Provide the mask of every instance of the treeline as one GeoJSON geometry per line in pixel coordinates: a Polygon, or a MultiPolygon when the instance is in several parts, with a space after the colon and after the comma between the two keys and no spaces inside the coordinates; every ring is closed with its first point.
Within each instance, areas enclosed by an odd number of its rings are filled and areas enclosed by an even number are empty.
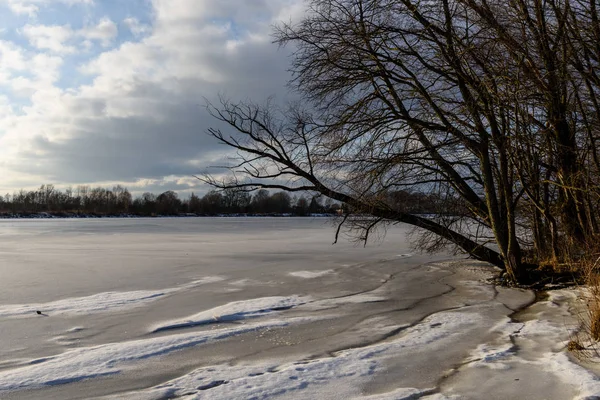
{"type": "MultiPolygon", "coordinates": [[[[286,192],[278,192],[272,193],[264,189],[251,193],[238,189],[228,189],[220,191],[211,191],[201,197],[192,193],[188,198],[181,198],[173,191],[167,191],[158,195],[147,192],[134,198],[128,189],[119,185],[111,189],[82,185],[62,191],[50,185],[42,185],[39,189],[29,191],[21,190],[12,194],[0,195],[0,214],[6,216],[23,216],[46,213],[58,216],[75,216],[79,215],[106,216],[130,215],[137,216],[167,216],[190,215],[206,216],[225,215],[291,215],[304,216],[314,214],[337,214],[349,212],[345,205],[324,197],[307,195],[293,196],[286,192]]],[[[389,193],[390,200],[396,207],[422,214],[440,210],[440,200],[420,193],[413,193],[406,191],[397,191],[389,193]]]]}
{"type": "Polygon", "coordinates": [[[285,192],[270,193],[266,190],[261,190],[253,194],[239,190],[210,191],[202,197],[193,194],[188,198],[181,198],[173,191],[167,191],[157,195],[147,192],[138,197],[134,198],[128,189],[119,185],[110,189],[83,185],[61,191],[51,185],[42,185],[39,189],[29,191],[21,190],[12,194],[0,195],[0,213],[4,215],[26,215],[45,213],[61,216],[79,215],[110,216],[124,215],[147,216],[171,216],[191,214],[202,216],[229,214],[247,214],[258,215],[289,214],[301,216],[318,213],[338,213],[342,206],[328,199],[323,201],[321,197],[291,196],[285,192]]]}

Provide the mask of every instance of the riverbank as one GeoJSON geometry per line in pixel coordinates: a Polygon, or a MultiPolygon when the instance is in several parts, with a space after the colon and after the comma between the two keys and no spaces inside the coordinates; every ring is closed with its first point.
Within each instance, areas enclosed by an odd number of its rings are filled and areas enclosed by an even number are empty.
{"type": "MultiPolygon", "coordinates": [[[[143,334],[137,339],[88,346],[75,338],[100,335],[89,322],[80,322],[52,340],[70,344],[71,349],[53,356],[23,361],[0,371],[0,394],[6,399],[51,398],[155,399],[168,398],[231,399],[260,398],[303,399],[307,398],[426,399],[585,399],[600,393],[600,385],[594,373],[581,367],[564,348],[578,323],[572,311],[578,299],[574,290],[550,291],[547,300],[535,302],[533,292],[495,287],[484,283],[494,271],[485,265],[465,261],[437,262],[403,268],[397,262],[388,260],[358,267],[291,275],[297,295],[263,296],[283,293],[248,281],[231,281],[214,277],[183,287],[130,296],[131,303],[108,301],[100,311],[81,299],[55,304],[37,304],[53,318],[64,321],[80,315],[106,312],[126,314],[135,321],[143,310],[158,313],[161,322],[139,321],[122,328],[143,334]],[[247,292],[229,297],[242,299],[208,308],[198,307],[199,313],[188,315],[178,310],[181,301],[199,290],[213,294],[235,287],[247,292]],[[350,283],[360,277],[362,289],[350,283]]],[[[29,309],[0,308],[0,315],[16,318],[36,318],[29,309]]]]}

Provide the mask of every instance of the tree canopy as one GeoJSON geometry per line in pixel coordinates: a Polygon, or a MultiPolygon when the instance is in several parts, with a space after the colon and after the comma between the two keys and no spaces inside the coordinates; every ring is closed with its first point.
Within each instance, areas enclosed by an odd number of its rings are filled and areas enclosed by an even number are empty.
{"type": "Polygon", "coordinates": [[[238,103],[223,99],[219,105],[208,105],[210,112],[233,129],[209,129],[209,134],[237,151],[237,162],[231,166],[235,180],[219,181],[207,176],[206,180],[219,188],[269,188],[317,192],[347,204],[356,215],[370,215],[369,224],[361,220],[359,227],[367,231],[383,221],[408,223],[427,231],[422,246],[432,249],[449,243],[477,258],[502,267],[512,281],[525,282],[530,264],[557,263],[596,242],[598,229],[599,128],[600,116],[600,20],[595,0],[312,0],[302,21],[278,25],[275,30],[276,43],[293,48],[291,86],[304,100],[285,109],[272,103],[238,103]],[[408,203],[394,202],[392,193],[408,188],[439,199],[440,211],[428,217],[414,213],[408,203]]]}

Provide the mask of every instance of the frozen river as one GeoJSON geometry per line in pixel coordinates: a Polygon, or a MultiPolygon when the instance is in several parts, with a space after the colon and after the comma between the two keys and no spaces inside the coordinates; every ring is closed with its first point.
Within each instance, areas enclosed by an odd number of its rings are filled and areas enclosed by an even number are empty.
{"type": "Polygon", "coordinates": [[[496,288],[484,282],[494,273],[490,267],[446,255],[426,256],[411,254],[404,226],[390,227],[384,239],[364,247],[344,239],[332,246],[335,231],[327,218],[168,218],[162,219],[0,220],[0,399],[63,399],[108,398],[158,399],[177,398],[236,399],[292,398],[297,399],[413,399],[478,398],[508,378],[513,388],[486,394],[487,399],[520,398],[515,393],[536,393],[536,398],[567,399],[600,389],[594,386],[594,375],[571,361],[561,342],[568,338],[575,296],[568,290],[513,316],[514,312],[534,300],[531,292],[496,288]],[[559,367],[578,376],[587,386],[564,384],[558,375],[559,367]],[[544,332],[543,341],[526,342],[544,332]],[[541,314],[546,325],[538,327],[541,314]],[[540,367],[525,366],[538,361],[540,367]]]}
{"type": "Polygon", "coordinates": [[[377,242],[365,248],[345,240],[333,246],[334,230],[328,218],[153,218],[149,219],[69,219],[39,220],[0,220],[0,304],[13,303],[44,302],[75,296],[82,296],[108,291],[123,291],[153,289],[176,286],[206,276],[224,274],[241,277],[251,274],[282,276],[297,269],[327,269],[394,257],[409,252],[403,228],[391,229],[385,242],[377,242]]]}

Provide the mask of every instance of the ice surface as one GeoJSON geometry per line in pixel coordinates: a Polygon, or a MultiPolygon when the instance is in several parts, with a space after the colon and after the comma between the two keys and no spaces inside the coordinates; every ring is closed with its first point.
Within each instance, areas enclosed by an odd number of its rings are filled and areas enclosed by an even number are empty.
{"type": "Polygon", "coordinates": [[[507,369],[511,368],[508,364],[502,363],[502,360],[506,360],[516,352],[516,346],[511,343],[504,343],[497,345],[487,343],[478,345],[476,349],[472,353],[472,358],[468,360],[470,367],[478,367],[482,366],[498,370],[507,369]]]}
{"type": "Polygon", "coordinates": [[[225,278],[218,276],[210,276],[181,285],[179,287],[156,290],[145,290],[122,292],[106,292],[82,297],[68,298],[46,303],[30,304],[18,304],[0,305],[0,316],[5,318],[10,317],[38,317],[37,311],[41,312],[43,316],[67,314],[85,314],[115,311],[133,307],[138,307],[157,300],[175,292],[196,287],[205,284],[217,282],[224,280],[225,278]]]}
{"type": "Polygon", "coordinates": [[[184,319],[174,320],[162,323],[151,328],[151,332],[158,332],[168,330],[195,326],[221,322],[228,322],[241,320],[263,316],[279,311],[288,309],[306,303],[310,299],[305,297],[295,296],[274,296],[234,302],[195,314],[184,319]]]}
{"type": "Polygon", "coordinates": [[[428,394],[436,391],[436,388],[424,389],[424,390],[413,388],[401,388],[391,392],[374,395],[366,396],[361,396],[360,399],[365,400],[404,400],[421,399],[428,394]]]}
{"type": "Polygon", "coordinates": [[[563,351],[559,353],[546,353],[540,358],[539,363],[546,370],[556,376],[566,384],[576,386],[579,394],[574,400],[592,400],[600,398],[600,381],[597,375],[574,363],[563,351]]]}
{"type": "Polygon", "coordinates": [[[289,275],[295,277],[307,279],[312,279],[320,277],[331,274],[335,271],[331,270],[317,271],[298,271],[290,272],[289,275]]]}
{"type": "Polygon", "coordinates": [[[263,322],[204,332],[185,333],[153,338],[74,349],[58,355],[31,360],[29,366],[0,371],[0,398],[3,391],[12,391],[25,388],[30,389],[79,381],[96,377],[118,374],[128,367],[132,367],[135,363],[154,357],[162,356],[191,347],[225,339],[248,332],[268,328],[285,326],[291,321],[272,320],[263,322]]]}
{"type": "Polygon", "coordinates": [[[363,293],[355,295],[326,299],[316,300],[301,306],[302,310],[311,310],[315,311],[324,310],[350,304],[362,304],[386,301],[388,298],[373,292],[371,293],[363,293]]]}
{"type": "MultiPolygon", "coordinates": [[[[207,399],[264,399],[278,397],[289,399],[330,398],[363,398],[355,394],[361,393],[361,386],[369,381],[374,375],[383,371],[387,360],[402,352],[418,352],[426,348],[431,352],[452,344],[453,337],[474,325],[481,324],[482,318],[477,312],[441,312],[426,318],[419,324],[406,330],[402,336],[394,340],[365,347],[341,351],[331,357],[302,361],[280,365],[275,361],[271,363],[240,365],[218,365],[198,369],[186,375],[146,391],[138,392],[127,397],[141,399],[173,397],[194,393],[190,398],[207,399]]],[[[430,388],[421,389],[411,388],[402,388],[392,392],[366,397],[371,400],[404,399],[413,399],[435,392],[430,388]]]]}
{"type": "Polygon", "coordinates": [[[168,290],[150,291],[112,292],[99,293],[94,295],[76,298],[69,298],[47,303],[24,305],[8,305],[0,306],[0,317],[37,317],[36,312],[38,310],[47,315],[68,314],[83,314],[113,311],[113,310],[139,306],[149,302],[154,301],[171,293],[174,290],[168,290]]]}
{"type": "Polygon", "coordinates": [[[219,276],[207,276],[199,279],[194,280],[188,283],[180,285],[177,289],[177,290],[194,288],[202,285],[224,281],[227,277],[219,276]]]}
{"type": "Polygon", "coordinates": [[[497,288],[485,283],[492,269],[467,260],[444,262],[410,252],[402,227],[391,227],[385,242],[365,249],[346,242],[331,247],[331,228],[307,219],[205,219],[104,221],[47,221],[0,226],[3,241],[0,245],[0,318],[0,399],[82,399],[114,393],[114,399],[250,399],[344,399],[503,400],[508,398],[587,399],[600,395],[600,385],[593,366],[582,367],[564,349],[580,322],[576,315],[579,290],[553,291],[543,300],[512,316],[512,312],[531,302],[531,292],[497,288]],[[51,317],[37,315],[38,310],[51,317]]]}
{"type": "MultiPolygon", "coordinates": [[[[600,381],[597,375],[574,362],[573,358],[567,354],[566,345],[579,325],[579,321],[574,311],[581,293],[579,289],[565,289],[548,292],[548,300],[535,303],[521,317],[523,321],[514,321],[507,318],[491,328],[490,332],[500,334],[495,340],[477,345],[467,359],[464,366],[449,380],[447,389],[460,391],[479,382],[486,381],[486,385],[491,385],[492,379],[500,380],[528,381],[535,382],[544,379],[537,387],[531,384],[524,390],[530,390],[528,397],[521,391],[523,398],[530,398],[535,393],[536,398],[565,398],[581,400],[588,400],[600,398],[600,381]],[[555,393],[558,389],[573,393],[570,395],[555,393]],[[481,367],[493,371],[491,375],[481,371],[481,367]]],[[[481,390],[487,390],[483,384],[481,390]]],[[[506,388],[508,393],[513,388],[506,388]]]]}

